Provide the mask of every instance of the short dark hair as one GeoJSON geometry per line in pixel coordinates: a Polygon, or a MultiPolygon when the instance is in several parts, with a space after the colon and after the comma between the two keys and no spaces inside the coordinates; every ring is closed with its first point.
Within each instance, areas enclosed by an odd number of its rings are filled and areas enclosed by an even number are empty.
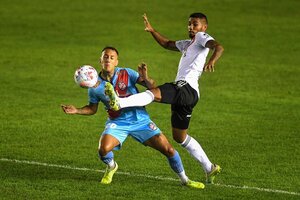
{"type": "Polygon", "coordinates": [[[119,54],[118,50],[114,47],[110,46],[107,46],[103,48],[101,52],[106,51],[104,50],[110,49],[116,52],[118,56],[119,54]]]}
{"type": "Polygon", "coordinates": [[[206,15],[205,15],[202,13],[194,13],[190,15],[190,18],[195,18],[204,19],[207,25],[208,23],[208,21],[206,15]]]}

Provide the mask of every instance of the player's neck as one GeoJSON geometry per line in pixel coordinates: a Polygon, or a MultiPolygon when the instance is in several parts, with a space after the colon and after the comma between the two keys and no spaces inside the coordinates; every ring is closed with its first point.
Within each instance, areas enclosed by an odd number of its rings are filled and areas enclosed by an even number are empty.
{"type": "Polygon", "coordinates": [[[102,70],[100,73],[101,78],[105,80],[110,81],[114,75],[114,71],[110,72],[109,72],[102,70]]]}

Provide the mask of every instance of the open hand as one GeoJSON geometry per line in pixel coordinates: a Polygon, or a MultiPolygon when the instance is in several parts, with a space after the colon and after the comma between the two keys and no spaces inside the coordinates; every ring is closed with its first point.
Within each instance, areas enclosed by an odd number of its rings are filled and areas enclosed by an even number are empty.
{"type": "Polygon", "coordinates": [[[206,63],[203,69],[205,72],[209,71],[210,72],[214,72],[214,63],[210,62],[209,62],[207,63],[206,63]]]}
{"type": "Polygon", "coordinates": [[[138,65],[138,71],[139,75],[143,80],[147,80],[148,78],[147,69],[147,65],[144,63],[142,63],[138,65]]]}
{"type": "Polygon", "coordinates": [[[143,14],[143,18],[145,26],[145,31],[150,32],[154,32],[154,30],[151,25],[150,22],[149,22],[147,17],[145,13],[143,14]]]}

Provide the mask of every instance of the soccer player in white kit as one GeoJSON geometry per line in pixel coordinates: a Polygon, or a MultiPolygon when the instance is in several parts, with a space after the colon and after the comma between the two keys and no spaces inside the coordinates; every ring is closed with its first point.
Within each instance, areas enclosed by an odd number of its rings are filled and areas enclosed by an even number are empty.
{"type": "Polygon", "coordinates": [[[152,27],[145,13],[143,16],[145,27],[145,31],[150,32],[155,40],[164,48],[175,51],[180,51],[182,55],[178,66],[178,70],[175,82],[171,83],[166,83],[155,88],[138,94],[133,95],[127,98],[119,98],[110,85],[107,85],[106,89],[111,99],[110,103],[113,109],[117,110],[121,108],[136,106],[145,106],[153,101],[162,103],[171,104],[172,116],[171,116],[173,139],[183,147],[198,161],[199,161],[205,172],[207,183],[213,183],[215,177],[221,170],[219,165],[211,163],[201,146],[195,139],[188,134],[188,128],[192,112],[194,107],[197,103],[200,96],[198,80],[203,71],[214,71],[214,65],[223,53],[223,47],[209,35],[205,32],[208,25],[207,17],[201,13],[194,13],[190,15],[188,23],[188,30],[190,39],[175,41],[170,40],[163,36],[152,27]],[[206,58],[210,49],[214,51],[206,63],[206,58]]]}

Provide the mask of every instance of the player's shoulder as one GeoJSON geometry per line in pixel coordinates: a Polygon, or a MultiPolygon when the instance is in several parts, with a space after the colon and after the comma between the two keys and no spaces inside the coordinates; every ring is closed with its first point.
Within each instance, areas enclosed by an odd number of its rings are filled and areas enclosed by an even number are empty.
{"type": "Polygon", "coordinates": [[[105,87],[105,82],[107,81],[103,80],[99,75],[98,82],[95,84],[97,84],[96,86],[88,88],[88,93],[91,94],[96,93],[100,90],[103,90],[105,87]]]}
{"type": "Polygon", "coordinates": [[[191,39],[181,39],[183,40],[179,40],[175,41],[175,45],[179,44],[190,43],[191,41],[191,39]]]}
{"type": "Polygon", "coordinates": [[[118,77],[118,79],[129,79],[135,82],[139,76],[139,73],[136,71],[130,68],[118,68],[120,67],[114,69],[116,69],[116,77],[118,77]]]}
{"type": "Polygon", "coordinates": [[[126,72],[130,73],[131,72],[136,72],[136,71],[130,68],[126,67],[116,67],[115,70],[118,74],[119,73],[124,72],[122,73],[126,72]]]}
{"type": "Polygon", "coordinates": [[[196,33],[196,38],[201,38],[204,39],[211,38],[213,37],[208,34],[209,33],[203,32],[200,32],[196,33]]]}
{"type": "Polygon", "coordinates": [[[128,67],[120,69],[119,74],[121,74],[125,75],[125,74],[130,77],[133,78],[134,77],[138,77],[139,75],[139,73],[135,70],[131,68],[126,68],[128,67]]]}

